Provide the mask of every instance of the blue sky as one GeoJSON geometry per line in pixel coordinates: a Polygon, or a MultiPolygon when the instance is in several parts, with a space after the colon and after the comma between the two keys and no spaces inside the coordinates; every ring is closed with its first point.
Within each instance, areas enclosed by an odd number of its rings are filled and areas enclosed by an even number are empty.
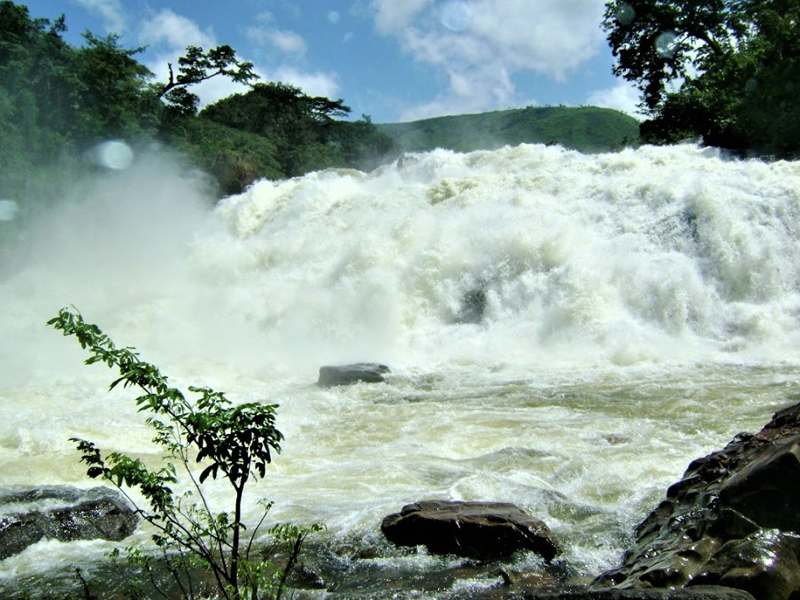
{"type": "MultiPolygon", "coordinates": [[[[352,116],[370,115],[375,122],[403,121],[448,114],[460,114],[534,105],[599,105],[634,112],[638,97],[631,85],[612,76],[613,59],[600,26],[605,0],[81,0],[32,0],[20,3],[28,6],[32,17],[54,18],[65,13],[68,42],[81,45],[80,33],[88,29],[96,34],[118,33],[125,47],[148,46],[138,58],[162,80],[167,78],[167,63],[176,61],[188,44],[209,47],[220,44],[231,45],[242,59],[252,61],[261,79],[291,83],[309,94],[341,99],[352,108],[352,116]]],[[[206,104],[244,89],[218,77],[194,89],[206,104]]]]}

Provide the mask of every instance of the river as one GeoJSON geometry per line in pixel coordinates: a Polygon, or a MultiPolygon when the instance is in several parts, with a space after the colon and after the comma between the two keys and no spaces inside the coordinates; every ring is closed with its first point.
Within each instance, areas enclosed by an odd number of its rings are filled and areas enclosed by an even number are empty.
{"type": "MultiPolygon", "coordinates": [[[[650,511],[692,460],[722,446],[739,431],[759,429],[776,409],[798,400],[800,381],[800,162],[739,161],[691,144],[588,156],[558,147],[524,146],[462,155],[445,151],[408,155],[369,174],[335,169],[281,182],[259,181],[244,193],[211,205],[199,173],[186,172],[164,157],[139,157],[130,168],[88,180],[15,233],[17,249],[0,272],[0,471],[4,487],[47,484],[91,485],[68,438],[78,436],[156,463],[150,435],[127,390],[106,391],[112,375],[102,366],[85,367],[79,345],[44,325],[62,306],[73,305],[120,344],[134,346],[178,386],[205,385],[225,391],[231,400],[279,403],[277,423],[287,440],[264,480],[252,488],[246,514],[255,521],[261,496],[275,501],[273,519],[327,525],[317,544],[362,549],[341,559],[352,573],[370,568],[426,571],[454,561],[393,550],[380,538],[380,519],[416,499],[510,500],[547,523],[566,548],[562,562],[579,578],[613,567],[629,540],[632,527],[650,511]],[[378,361],[392,368],[387,383],[324,389],[315,385],[320,365],[378,361]]],[[[43,541],[0,563],[0,581],[28,577],[102,556],[111,543],[43,541]]],[[[399,597],[438,597],[436,592],[407,589],[399,597]]],[[[484,587],[497,582],[466,579],[451,585],[484,587]]],[[[223,488],[214,487],[211,500],[223,506],[223,488]]],[[[523,566],[537,559],[523,555],[515,560],[523,566]]]]}

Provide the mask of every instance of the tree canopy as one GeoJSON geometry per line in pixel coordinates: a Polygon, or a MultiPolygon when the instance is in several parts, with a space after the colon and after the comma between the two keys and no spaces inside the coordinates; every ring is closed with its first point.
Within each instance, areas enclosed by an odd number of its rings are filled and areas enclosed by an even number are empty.
{"type": "Polygon", "coordinates": [[[614,73],[636,83],[642,94],[642,106],[651,119],[642,124],[642,136],[647,141],[673,142],[688,136],[702,136],[707,143],[747,153],[795,156],[800,152],[800,132],[796,124],[800,111],[793,99],[800,82],[800,0],[612,0],[607,3],[603,25],[616,61],[614,73]]]}
{"type": "Polygon", "coordinates": [[[288,176],[296,176],[321,167],[361,166],[371,153],[384,154],[392,148],[391,140],[379,132],[368,118],[355,122],[336,121],[335,117],[345,117],[351,110],[343,101],[306,95],[297,87],[278,82],[274,83],[255,83],[247,93],[232,95],[201,110],[200,117],[232,128],[266,137],[276,145],[278,161],[283,172],[288,176]]]}
{"type": "Polygon", "coordinates": [[[57,197],[70,175],[91,167],[86,150],[108,139],[121,139],[133,145],[149,145],[153,140],[178,150],[218,179],[220,194],[236,193],[259,177],[279,178],[333,166],[361,167],[365,153],[389,151],[392,142],[367,121],[337,121],[351,111],[342,101],[305,95],[297,88],[281,83],[256,84],[250,93],[237,95],[205,110],[202,119],[197,116],[199,101],[192,87],[215,76],[251,86],[257,79],[252,63],[240,59],[232,47],[223,45],[208,49],[190,45],[169,69],[168,81],[154,81],[154,75],[137,58],[146,48],[124,48],[118,35],[99,36],[87,31],[79,48],[69,44],[61,37],[67,29],[65,16],[54,19],[32,18],[27,7],[9,0],[0,0],[0,198],[24,199],[22,214],[32,198],[57,197]]]}

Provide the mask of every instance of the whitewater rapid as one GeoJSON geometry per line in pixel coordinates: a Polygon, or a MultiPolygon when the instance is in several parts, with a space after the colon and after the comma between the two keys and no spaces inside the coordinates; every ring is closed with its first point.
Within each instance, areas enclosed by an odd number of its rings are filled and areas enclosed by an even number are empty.
{"type": "MultiPolygon", "coordinates": [[[[425,498],[513,501],[545,520],[567,544],[567,559],[586,575],[610,566],[623,550],[632,525],[651,509],[691,460],[724,444],[738,431],[758,428],[774,410],[797,398],[800,360],[800,163],[732,160],[714,150],[689,145],[586,155],[554,147],[524,145],[490,152],[412,154],[370,173],[332,169],[281,182],[259,181],[242,194],[211,204],[198,174],[183,172],[161,159],[140,157],[129,170],[84,182],[77,191],[14,230],[16,250],[0,273],[0,470],[3,486],[61,483],[88,486],[69,438],[77,435],[155,461],[143,422],[125,391],[106,392],[111,376],[100,367],[85,368],[78,345],[43,325],[64,305],[73,305],[120,344],[134,346],[180,386],[205,385],[224,390],[235,401],[265,400],[279,403],[278,424],[286,436],[284,451],[256,493],[275,500],[275,518],[326,522],[330,538],[380,545],[379,519],[406,503],[425,498]],[[314,386],[319,365],[380,361],[393,369],[388,384],[329,389],[314,386]]],[[[4,578],[107,549],[101,542],[43,542],[0,564],[4,578]]]]}

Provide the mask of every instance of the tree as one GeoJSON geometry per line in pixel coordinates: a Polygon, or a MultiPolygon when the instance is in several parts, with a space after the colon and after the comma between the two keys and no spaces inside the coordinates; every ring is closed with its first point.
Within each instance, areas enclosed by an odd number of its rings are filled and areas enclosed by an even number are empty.
{"type": "Polygon", "coordinates": [[[87,44],[76,51],[75,68],[79,91],[82,125],[81,138],[88,141],[120,137],[129,138],[154,131],[158,120],[158,103],[147,91],[149,81],[154,75],[133,57],[144,51],[144,47],[126,49],[119,46],[119,36],[111,34],[100,38],[89,32],[82,34],[87,44]]]}
{"type": "MultiPolygon", "coordinates": [[[[168,380],[155,365],[142,361],[134,348],[119,348],[94,324],[86,323],[81,315],[65,308],[47,323],[67,336],[75,336],[81,347],[90,352],[86,365],[101,362],[118,370],[119,375],[109,386],[137,387],[142,393],[135,401],[140,411],[151,413],[146,422],[155,432],[154,443],[164,449],[168,458],[177,461],[194,490],[178,496],[170,487],[178,482],[178,470],[171,461],[156,470],[147,467],[142,461],[117,452],[104,456],[93,442],[73,437],[91,478],[100,478],[116,487],[136,506],[138,514],[156,529],[152,538],[187,599],[198,597],[181,575],[196,565],[211,571],[217,583],[217,592],[227,600],[239,600],[247,595],[253,600],[264,598],[264,586],[273,584],[270,597],[279,600],[289,571],[296,560],[306,535],[318,526],[306,530],[285,524],[271,530],[281,539],[291,541],[287,567],[270,577],[264,566],[249,559],[255,537],[266,516],[269,506],[244,545],[243,499],[248,481],[264,478],[274,452],[278,454],[283,436],[275,426],[275,405],[252,403],[234,405],[221,393],[206,387],[188,387],[198,398],[191,402],[179,389],[168,386],[168,380]],[[232,512],[213,512],[201,487],[206,479],[219,477],[227,481],[232,492],[232,512]],[[149,509],[137,507],[125,489],[137,490],[149,505],[149,509]],[[196,477],[191,462],[204,463],[202,471],[196,477]]],[[[149,569],[152,557],[133,550],[132,558],[149,569]]]]}
{"type": "Polygon", "coordinates": [[[251,90],[244,94],[235,94],[203,109],[199,116],[233,128],[264,136],[275,144],[282,171],[288,176],[299,176],[311,170],[338,165],[339,157],[334,146],[328,143],[330,139],[329,127],[336,117],[346,116],[350,110],[341,100],[332,100],[325,97],[314,97],[303,94],[299,88],[283,83],[260,83],[252,86],[251,90]]]}
{"type": "Polygon", "coordinates": [[[637,83],[647,108],[655,109],[662,100],[668,84],[682,78],[691,77],[691,71],[704,71],[713,67],[714,63],[735,50],[736,40],[747,32],[742,10],[736,10],[741,0],[613,0],[607,3],[603,25],[608,34],[608,40],[617,63],[612,70],[616,75],[637,83]]]}
{"type": "Polygon", "coordinates": [[[799,84],[797,35],[800,31],[800,0],[613,0],[607,3],[603,25],[617,63],[613,69],[615,74],[636,83],[642,93],[643,106],[652,119],[642,125],[642,136],[649,141],[674,141],[682,135],[701,135],[707,143],[744,151],[764,153],[774,149],[783,154],[798,152],[797,127],[779,129],[777,123],[790,123],[797,112],[791,98],[793,86],[799,84]]]}
{"type": "Polygon", "coordinates": [[[191,46],[186,47],[186,54],[178,59],[179,68],[176,76],[172,64],[168,63],[169,73],[169,78],[167,82],[157,87],[157,97],[165,99],[182,114],[195,115],[200,102],[196,95],[188,92],[187,87],[220,75],[228,76],[233,81],[239,83],[248,83],[258,78],[254,72],[252,63],[238,60],[235,51],[229,45],[221,45],[204,52],[201,47],[191,46]]]}

